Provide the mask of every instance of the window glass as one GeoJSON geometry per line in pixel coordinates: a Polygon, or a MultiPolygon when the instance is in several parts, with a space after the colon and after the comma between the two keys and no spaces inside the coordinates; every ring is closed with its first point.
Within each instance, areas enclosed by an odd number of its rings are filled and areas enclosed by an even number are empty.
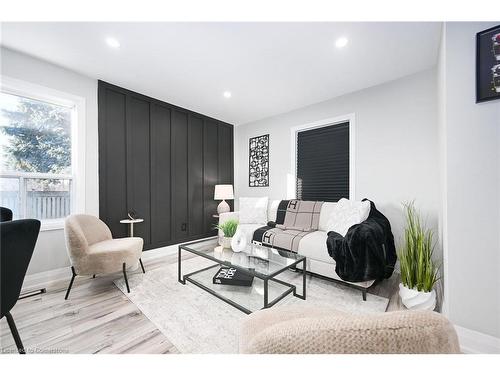
{"type": "Polygon", "coordinates": [[[71,213],[71,188],[73,183],[72,172],[72,129],[73,109],[68,107],[3,92],[0,92],[0,205],[12,209],[15,219],[24,218],[34,218],[42,220],[48,220],[64,218],[71,213]]]}
{"type": "Polygon", "coordinates": [[[0,97],[0,120],[2,159],[2,170],[7,171],[15,171],[66,174],[71,173],[71,115],[72,109],[65,107],[1,92],[0,97]]]}

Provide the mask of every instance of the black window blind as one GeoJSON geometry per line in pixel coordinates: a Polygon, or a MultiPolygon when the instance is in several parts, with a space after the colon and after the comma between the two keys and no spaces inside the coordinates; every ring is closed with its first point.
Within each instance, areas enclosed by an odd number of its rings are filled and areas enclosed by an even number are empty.
{"type": "Polygon", "coordinates": [[[297,163],[296,167],[297,177],[296,183],[297,199],[306,200],[335,202],[342,198],[349,198],[349,122],[298,132],[297,137],[297,163]]]}

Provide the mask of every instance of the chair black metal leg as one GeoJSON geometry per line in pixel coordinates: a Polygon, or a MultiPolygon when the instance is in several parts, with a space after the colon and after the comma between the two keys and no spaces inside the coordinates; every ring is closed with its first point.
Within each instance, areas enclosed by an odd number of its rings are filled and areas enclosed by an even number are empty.
{"type": "Polygon", "coordinates": [[[367,297],[367,295],[366,290],[363,290],[362,293],[363,301],[366,301],[367,297]]]}
{"type": "Polygon", "coordinates": [[[127,277],[126,270],[126,265],[127,264],[123,263],[123,273],[125,282],[127,289],[127,293],[130,293],[130,290],[127,277]]]}
{"type": "Polygon", "coordinates": [[[25,350],[24,348],[16,326],[12,316],[8,311],[5,315],[7,319],[8,324],[15,342],[18,350],[19,354],[26,354],[25,350]]]}
{"type": "Polygon", "coordinates": [[[67,300],[69,296],[70,291],[72,287],[74,280],[77,275],[75,272],[73,265],[71,268],[72,273],[72,277],[69,285],[65,296],[65,300],[67,300]]]}
{"type": "Polygon", "coordinates": [[[140,257],[139,260],[142,270],[142,271],[145,275],[145,269],[143,265],[142,259],[140,257]]]}
{"type": "Polygon", "coordinates": [[[93,278],[97,277],[95,276],[97,275],[93,274],[93,278]]]}
{"type": "Polygon", "coordinates": [[[28,291],[20,293],[20,295],[18,299],[19,300],[27,298],[46,293],[46,288],[41,288],[41,289],[30,291],[28,291]]]}

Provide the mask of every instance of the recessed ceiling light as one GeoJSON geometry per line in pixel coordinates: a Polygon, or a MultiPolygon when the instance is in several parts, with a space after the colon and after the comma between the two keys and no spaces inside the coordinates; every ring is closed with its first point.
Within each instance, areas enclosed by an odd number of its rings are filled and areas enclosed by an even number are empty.
{"type": "Polygon", "coordinates": [[[345,37],[341,37],[336,40],[335,44],[337,48],[341,48],[345,47],[348,43],[348,39],[345,37]]]}
{"type": "Polygon", "coordinates": [[[229,91],[225,91],[223,94],[224,98],[228,98],[227,99],[232,97],[232,93],[229,91]]]}
{"type": "Polygon", "coordinates": [[[108,46],[116,49],[120,47],[120,44],[118,40],[112,37],[107,37],[105,40],[108,46]]]}

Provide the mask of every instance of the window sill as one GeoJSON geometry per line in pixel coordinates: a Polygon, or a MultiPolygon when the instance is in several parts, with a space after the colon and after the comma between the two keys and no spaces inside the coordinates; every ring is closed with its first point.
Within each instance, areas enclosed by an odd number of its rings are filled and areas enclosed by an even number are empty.
{"type": "Polygon", "coordinates": [[[40,230],[41,232],[45,231],[60,230],[64,229],[64,219],[59,219],[61,220],[49,220],[41,221],[41,226],[40,230]]]}

